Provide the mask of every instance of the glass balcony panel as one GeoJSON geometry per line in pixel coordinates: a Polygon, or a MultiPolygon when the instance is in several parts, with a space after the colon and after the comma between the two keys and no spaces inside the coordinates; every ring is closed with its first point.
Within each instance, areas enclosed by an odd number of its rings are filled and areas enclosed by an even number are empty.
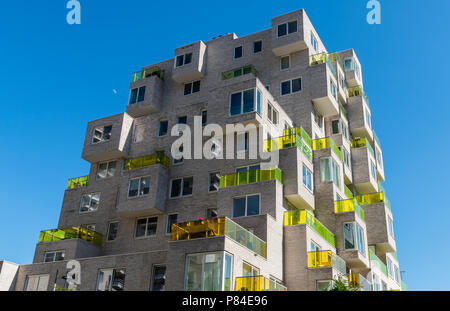
{"type": "Polygon", "coordinates": [[[286,291],[287,289],[286,287],[272,280],[266,278],[262,276],[248,276],[244,277],[236,277],[235,286],[235,291],[286,291]]]}
{"type": "Polygon", "coordinates": [[[84,187],[88,185],[89,177],[90,176],[83,176],[81,177],[73,178],[68,180],[67,187],[66,189],[74,189],[80,187],[84,187]]]}
{"type": "Polygon", "coordinates": [[[89,230],[81,226],[79,227],[73,227],[61,229],[57,229],[41,231],[39,238],[38,243],[42,243],[62,240],[73,239],[78,238],[99,246],[102,244],[102,235],[94,231],[89,230]]]}

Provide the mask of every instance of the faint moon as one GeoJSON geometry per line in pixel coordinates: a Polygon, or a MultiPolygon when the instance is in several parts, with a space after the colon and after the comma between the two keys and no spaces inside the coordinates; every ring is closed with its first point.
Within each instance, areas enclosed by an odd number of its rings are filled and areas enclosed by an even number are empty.
{"type": "Polygon", "coordinates": [[[117,94],[117,91],[118,90],[114,89],[112,90],[114,94],[117,94]]]}

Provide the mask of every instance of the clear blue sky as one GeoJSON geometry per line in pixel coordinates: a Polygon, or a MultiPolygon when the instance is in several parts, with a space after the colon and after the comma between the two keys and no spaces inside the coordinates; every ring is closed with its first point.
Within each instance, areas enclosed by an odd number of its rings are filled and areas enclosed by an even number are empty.
{"type": "Polygon", "coordinates": [[[88,174],[89,164],[80,158],[87,121],[124,111],[127,103],[130,74],[145,65],[173,57],[174,48],[199,40],[208,40],[217,35],[232,32],[242,36],[271,27],[271,17],[304,7],[329,52],[354,47],[362,65],[365,88],[370,98],[374,127],[381,141],[384,157],[386,178],[385,187],[392,204],[401,270],[406,270],[406,281],[410,290],[449,290],[450,226],[450,205],[445,199],[449,191],[449,145],[450,122],[443,117],[450,115],[448,96],[450,64],[449,24],[450,1],[442,0],[417,1],[405,0],[381,0],[382,25],[367,25],[365,0],[317,1],[225,1],[164,1],[130,0],[126,1],[82,0],[82,25],[66,25],[66,0],[1,1],[0,8],[0,100],[3,118],[0,127],[2,175],[0,182],[0,257],[20,264],[31,263],[40,230],[56,228],[67,178],[88,174]]]}

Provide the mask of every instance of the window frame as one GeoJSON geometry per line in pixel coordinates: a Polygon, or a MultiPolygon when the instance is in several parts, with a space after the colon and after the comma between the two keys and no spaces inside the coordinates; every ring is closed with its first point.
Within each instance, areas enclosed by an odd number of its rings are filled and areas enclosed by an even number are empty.
{"type": "Polygon", "coordinates": [[[135,228],[133,236],[134,236],[134,239],[142,239],[156,237],[158,236],[158,226],[159,218],[158,216],[152,215],[153,216],[140,217],[136,218],[135,224],[135,228]],[[145,230],[145,232],[143,236],[137,236],[138,221],[144,219],[146,219],[145,230]],[[155,233],[150,235],[147,234],[148,231],[149,219],[151,219],[154,218],[156,219],[155,223],[156,227],[155,229],[155,233]]]}
{"type": "MultiPolygon", "coordinates": [[[[156,291],[152,288],[154,288],[155,276],[155,269],[158,268],[163,267],[165,268],[164,275],[165,277],[167,273],[167,265],[165,264],[153,264],[152,267],[152,274],[149,291],[156,291]]],[[[165,291],[165,279],[164,277],[164,282],[163,289],[159,291],[165,291]]]]}
{"type": "Polygon", "coordinates": [[[193,52],[189,52],[187,53],[175,56],[174,63],[174,68],[178,68],[192,63],[192,60],[193,52]],[[181,65],[179,65],[178,67],[177,62],[178,57],[182,57],[183,60],[181,65]],[[189,54],[191,55],[190,60],[187,64],[185,61],[186,61],[186,55],[190,55],[189,54]]]}
{"type": "Polygon", "coordinates": [[[117,160],[113,160],[111,161],[99,162],[97,166],[96,180],[101,180],[108,179],[114,177],[117,170],[117,160]],[[100,165],[103,165],[101,164],[106,164],[106,177],[99,177],[99,173],[100,165]],[[108,173],[110,169],[110,164],[112,163],[115,162],[115,164],[114,173],[110,176],[108,176],[108,173]]]}
{"type": "Polygon", "coordinates": [[[119,225],[119,221],[110,221],[108,224],[108,228],[106,237],[106,241],[109,242],[115,241],[117,238],[119,225]],[[111,227],[112,224],[117,224],[116,231],[114,239],[110,239],[111,227]]]}
{"type": "Polygon", "coordinates": [[[238,59],[243,57],[243,45],[238,46],[234,47],[233,52],[233,59],[238,59]],[[238,57],[236,57],[236,50],[239,49],[240,47],[241,55],[238,57]]]}
{"type": "Polygon", "coordinates": [[[81,214],[95,212],[99,209],[101,196],[101,192],[95,192],[91,193],[86,193],[81,195],[80,201],[79,214],[81,214]],[[96,195],[97,193],[98,195],[98,205],[96,209],[94,210],[81,211],[83,198],[85,196],[90,196],[89,201],[89,207],[91,206],[92,200],[92,196],[96,195]]]}
{"type": "Polygon", "coordinates": [[[183,89],[183,95],[186,96],[197,93],[199,93],[201,88],[201,80],[197,80],[193,81],[186,83],[183,84],[184,88],[183,89]],[[197,83],[198,83],[198,90],[195,90],[194,88],[194,84],[197,83]],[[186,86],[187,86],[190,85],[190,89],[188,93],[186,91],[186,86]]]}
{"type": "Polygon", "coordinates": [[[256,216],[261,215],[261,194],[259,193],[252,193],[254,194],[249,194],[232,197],[232,218],[238,218],[256,216]],[[248,215],[248,197],[258,196],[258,214],[252,215],[248,215]],[[245,198],[245,204],[244,215],[242,216],[235,216],[234,205],[234,200],[237,199],[243,199],[241,198],[245,198]]]}
{"type": "Polygon", "coordinates": [[[298,21],[297,19],[293,19],[286,22],[281,23],[277,25],[277,38],[284,37],[291,34],[299,32],[298,31],[298,21]],[[296,30],[291,32],[289,32],[289,24],[295,22],[296,24],[296,30]],[[280,30],[279,27],[283,25],[286,25],[286,33],[282,35],[279,34],[280,30]]]}
{"type": "MultiPolygon", "coordinates": [[[[302,183],[305,188],[312,193],[313,193],[314,187],[313,178],[313,174],[311,170],[303,164],[302,165],[302,183]],[[307,184],[305,184],[305,178],[304,180],[305,175],[304,173],[306,170],[306,173],[309,173],[310,178],[310,182],[311,188],[308,188],[307,184]]],[[[306,174],[306,178],[307,176],[308,174],[306,174]]]]}
{"type": "Polygon", "coordinates": [[[253,43],[253,53],[256,54],[261,53],[263,48],[263,41],[261,40],[255,40],[253,43]],[[259,51],[255,51],[256,43],[260,43],[260,49],[259,51]]]}
{"type": "Polygon", "coordinates": [[[277,109],[274,106],[268,99],[267,101],[267,117],[270,122],[271,123],[276,126],[279,124],[279,113],[277,109]],[[274,116],[276,116],[276,122],[274,122],[274,116]],[[270,115],[269,113],[269,107],[271,111],[270,115]]]}
{"type": "Polygon", "coordinates": [[[286,96],[299,93],[303,91],[303,81],[302,76],[294,78],[287,80],[281,81],[280,84],[280,96],[286,96]],[[300,90],[293,92],[292,87],[293,81],[295,80],[300,80],[300,90]],[[282,88],[282,84],[286,82],[289,82],[289,93],[283,94],[281,93],[283,92],[282,88]]]}
{"type": "Polygon", "coordinates": [[[160,121],[159,119],[158,135],[158,137],[163,137],[167,135],[168,133],[169,127],[169,123],[167,119],[161,119],[160,121]],[[161,127],[162,123],[166,123],[167,124],[167,128],[164,134],[162,136],[161,133],[161,127]]]}
{"type": "Polygon", "coordinates": [[[166,222],[166,227],[165,234],[167,235],[171,235],[171,225],[169,228],[169,224],[170,216],[174,216],[174,215],[178,216],[175,218],[177,218],[174,223],[171,224],[176,224],[178,221],[178,217],[179,213],[169,213],[168,215],[167,213],[166,222]]]}
{"type": "Polygon", "coordinates": [[[228,116],[231,117],[241,116],[242,115],[256,112],[259,115],[261,115],[260,111],[261,107],[261,101],[263,100],[262,93],[259,89],[258,87],[254,87],[246,89],[245,89],[235,92],[231,92],[229,95],[229,103],[228,116]],[[252,111],[244,112],[244,92],[249,91],[249,90],[253,90],[253,99],[254,97],[253,105],[253,109],[252,111]],[[240,112],[237,114],[231,114],[232,95],[238,94],[240,93],[241,95],[240,108],[240,112]]]}
{"type": "Polygon", "coordinates": [[[146,175],[145,176],[135,177],[128,179],[127,198],[128,199],[138,198],[141,197],[150,195],[150,191],[151,177],[152,176],[146,175]],[[136,196],[131,196],[129,195],[131,183],[132,180],[139,180],[139,184],[138,191],[136,196]],[[147,179],[149,180],[149,184],[148,186],[149,190],[148,193],[144,194],[138,194],[142,191],[141,190],[142,179],[147,179]]]}
{"type": "Polygon", "coordinates": [[[289,69],[290,69],[291,65],[291,59],[290,55],[285,55],[280,57],[280,71],[285,71],[289,69]],[[288,66],[285,68],[282,67],[283,61],[283,59],[287,58],[288,58],[288,66]]]}
{"type": "Polygon", "coordinates": [[[192,174],[191,176],[187,176],[175,178],[170,179],[169,195],[169,199],[174,199],[192,196],[194,191],[194,179],[192,174]],[[183,195],[184,185],[184,180],[190,178],[192,178],[192,193],[187,195],[183,195]],[[181,180],[180,191],[180,195],[172,197],[172,192],[173,182],[176,180],[181,180]]]}
{"type": "Polygon", "coordinates": [[[208,193],[213,193],[217,192],[220,188],[220,171],[211,171],[213,172],[208,172],[208,193]],[[215,190],[211,190],[211,175],[212,175],[215,174],[219,175],[219,189],[215,190]]]}
{"type": "Polygon", "coordinates": [[[97,144],[105,142],[110,141],[112,135],[113,125],[114,124],[109,124],[107,125],[96,126],[93,128],[92,135],[91,144],[97,144]],[[95,131],[100,128],[102,128],[102,133],[101,138],[100,140],[96,142],[94,141],[95,135],[95,131]],[[109,138],[107,139],[104,138],[105,128],[108,128],[106,127],[111,127],[111,131],[109,133],[109,138]]]}
{"type": "Polygon", "coordinates": [[[53,251],[48,251],[44,252],[44,256],[43,261],[45,263],[51,262],[64,261],[65,259],[65,250],[54,250],[56,251],[51,250],[53,251]],[[63,255],[61,260],[56,260],[56,254],[58,253],[62,253],[63,255]],[[46,258],[47,254],[53,254],[52,259],[51,261],[46,261],[46,258]]]}

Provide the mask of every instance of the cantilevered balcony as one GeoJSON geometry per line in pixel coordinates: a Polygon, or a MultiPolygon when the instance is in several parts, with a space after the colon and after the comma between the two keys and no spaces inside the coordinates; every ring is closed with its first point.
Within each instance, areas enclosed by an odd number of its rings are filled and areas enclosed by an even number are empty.
{"type": "Polygon", "coordinates": [[[341,152],[331,137],[324,137],[326,138],[317,139],[313,140],[313,150],[317,151],[315,150],[330,149],[342,162],[342,156],[341,152]]]}
{"type": "Polygon", "coordinates": [[[252,74],[256,77],[257,76],[257,72],[254,66],[252,65],[249,65],[237,68],[224,72],[221,75],[221,79],[222,81],[231,80],[234,78],[236,78],[247,75],[252,74]]]}
{"type": "Polygon", "coordinates": [[[307,49],[308,47],[307,43],[309,39],[310,32],[305,30],[308,26],[308,18],[303,10],[297,10],[297,11],[288,13],[283,15],[272,18],[272,27],[271,31],[272,39],[271,45],[273,53],[277,56],[287,55],[307,49]]]}
{"type": "Polygon", "coordinates": [[[356,288],[360,288],[361,291],[370,291],[372,290],[372,286],[370,281],[369,281],[360,274],[349,274],[348,277],[348,281],[349,285],[356,288]]]}
{"type": "Polygon", "coordinates": [[[356,189],[360,193],[371,193],[377,191],[377,180],[375,158],[373,149],[369,141],[365,138],[359,138],[351,141],[351,155],[353,167],[353,183],[356,189]]]}
{"type": "Polygon", "coordinates": [[[310,70],[311,76],[314,81],[314,86],[311,90],[311,94],[315,109],[323,116],[326,117],[339,114],[338,95],[337,82],[335,77],[336,75],[336,71],[326,55],[327,54],[319,54],[310,56],[310,70]]]}
{"type": "Polygon", "coordinates": [[[220,188],[224,188],[234,186],[245,185],[264,181],[273,180],[277,180],[282,184],[282,171],[278,168],[274,168],[272,169],[262,169],[248,170],[230,174],[220,176],[220,188]]]}
{"type": "Polygon", "coordinates": [[[312,213],[306,210],[297,210],[295,211],[288,211],[284,213],[284,226],[292,226],[302,224],[306,224],[318,234],[326,241],[332,246],[335,247],[335,238],[333,234],[319,221],[314,217],[312,213]]]}
{"type": "Polygon", "coordinates": [[[330,250],[322,251],[308,252],[308,268],[316,268],[331,267],[339,272],[344,275],[346,274],[346,264],[344,260],[330,250]]]}
{"type": "Polygon", "coordinates": [[[170,241],[178,241],[195,239],[200,238],[207,238],[221,236],[225,236],[240,244],[256,254],[265,258],[267,258],[267,244],[255,235],[228,218],[223,217],[220,218],[192,221],[182,223],[172,224],[170,241]]]}
{"type": "Polygon", "coordinates": [[[166,168],[170,167],[170,159],[166,156],[164,154],[158,153],[157,153],[149,155],[125,160],[124,165],[124,171],[126,171],[140,168],[153,165],[160,164],[166,168]]]}
{"type": "Polygon", "coordinates": [[[175,53],[174,68],[172,74],[172,78],[178,83],[185,83],[194,81],[203,78],[206,72],[206,45],[202,41],[198,41],[175,49],[175,53]]]}
{"type": "Polygon", "coordinates": [[[245,276],[243,277],[236,277],[235,282],[235,291],[287,291],[287,288],[275,281],[269,279],[263,276],[245,276]]]}
{"type": "Polygon", "coordinates": [[[129,115],[135,118],[161,111],[162,105],[163,87],[164,75],[164,71],[157,67],[153,67],[134,73],[133,73],[130,85],[130,93],[129,102],[126,110],[129,115]]]}
{"type": "Polygon", "coordinates": [[[95,245],[101,246],[102,242],[102,235],[96,232],[87,229],[81,226],[77,227],[73,227],[61,229],[56,229],[41,231],[39,237],[38,243],[43,243],[59,241],[63,240],[76,239],[81,239],[95,245]]]}
{"type": "Polygon", "coordinates": [[[375,156],[376,160],[377,178],[380,181],[385,181],[384,168],[383,158],[382,153],[380,142],[375,132],[376,131],[373,131],[374,143],[375,156]]]}
{"type": "Polygon", "coordinates": [[[347,200],[343,200],[335,201],[335,213],[337,214],[341,213],[354,212],[364,221],[365,221],[365,217],[363,209],[358,205],[354,199],[349,199],[347,200]]]}
{"type": "Polygon", "coordinates": [[[367,137],[371,142],[373,139],[373,132],[371,122],[371,113],[369,105],[369,100],[367,96],[363,90],[360,86],[356,86],[347,89],[347,106],[346,104],[347,116],[350,127],[350,131],[353,137],[367,137]]]}
{"type": "Polygon", "coordinates": [[[69,179],[67,185],[66,190],[75,189],[83,187],[85,187],[88,185],[89,177],[90,176],[83,176],[81,177],[73,178],[69,179]]]}
{"type": "Polygon", "coordinates": [[[372,270],[376,269],[377,270],[383,275],[388,276],[388,273],[387,268],[384,262],[369,249],[369,258],[372,270]]]}

